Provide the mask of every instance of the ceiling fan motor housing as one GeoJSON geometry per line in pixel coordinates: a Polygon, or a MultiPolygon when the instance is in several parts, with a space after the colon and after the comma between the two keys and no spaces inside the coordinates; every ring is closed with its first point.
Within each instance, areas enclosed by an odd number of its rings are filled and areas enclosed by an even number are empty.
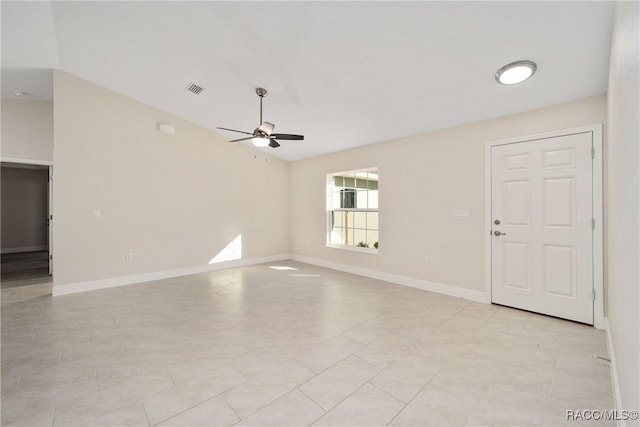
{"type": "Polygon", "coordinates": [[[271,123],[267,122],[262,122],[258,128],[256,130],[267,135],[271,135],[275,127],[275,125],[271,123]]]}

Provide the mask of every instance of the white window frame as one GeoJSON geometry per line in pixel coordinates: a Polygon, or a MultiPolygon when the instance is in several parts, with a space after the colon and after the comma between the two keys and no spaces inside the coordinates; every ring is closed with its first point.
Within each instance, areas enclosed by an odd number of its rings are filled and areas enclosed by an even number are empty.
{"type": "MultiPolygon", "coordinates": [[[[332,204],[333,182],[334,177],[346,174],[369,173],[374,169],[380,177],[379,167],[373,165],[372,167],[345,171],[328,173],[326,177],[326,246],[330,248],[370,254],[379,254],[379,249],[374,248],[354,246],[350,245],[336,244],[331,242],[332,220],[332,211],[349,212],[380,212],[379,191],[378,194],[378,209],[373,209],[333,208],[332,204]]],[[[378,243],[379,241],[380,231],[378,228],[378,243]]]]}

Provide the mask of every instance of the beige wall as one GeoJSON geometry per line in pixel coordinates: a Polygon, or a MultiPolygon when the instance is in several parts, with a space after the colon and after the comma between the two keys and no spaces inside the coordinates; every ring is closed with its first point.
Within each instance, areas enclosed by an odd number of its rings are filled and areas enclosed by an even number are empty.
{"type": "Polygon", "coordinates": [[[605,122],[606,112],[605,96],[601,95],[573,102],[515,115],[480,122],[295,162],[291,166],[291,253],[317,259],[484,292],[484,158],[485,142],[605,122]],[[350,252],[326,247],[325,190],[327,173],[379,166],[380,184],[380,249],[377,255],[350,252]],[[469,209],[472,218],[468,221],[451,219],[453,209],[469,209]],[[432,257],[432,267],[426,267],[425,257],[432,257]]]}
{"type": "Polygon", "coordinates": [[[238,235],[242,235],[242,259],[288,253],[288,163],[241,144],[230,144],[219,135],[64,72],[56,71],[54,75],[54,223],[53,249],[54,257],[54,288],[73,283],[205,265],[238,235]],[[176,130],[174,135],[162,134],[156,128],[158,121],[173,124],[176,130]],[[133,253],[134,259],[131,263],[125,260],[126,253],[133,253]],[[94,218],[94,210],[101,210],[101,219],[94,218]]]}
{"type": "MultiPolygon", "coordinates": [[[[609,77],[608,108],[609,125],[608,130],[609,149],[608,174],[608,283],[610,291],[610,307],[608,316],[611,333],[623,407],[627,409],[640,409],[640,316],[640,206],[640,132],[639,127],[640,109],[639,104],[640,80],[640,8],[638,2],[616,2],[609,77]]],[[[626,425],[639,425],[636,421],[626,425]]]]}
{"type": "Polygon", "coordinates": [[[2,166],[1,171],[0,183],[1,203],[1,239],[2,253],[41,250],[48,249],[48,229],[47,225],[48,203],[48,170],[36,170],[7,167],[2,166]]]}
{"type": "Polygon", "coordinates": [[[51,161],[53,157],[53,103],[49,101],[8,100],[2,99],[1,104],[1,135],[2,139],[1,154],[2,158],[14,158],[43,161],[51,161]]]}

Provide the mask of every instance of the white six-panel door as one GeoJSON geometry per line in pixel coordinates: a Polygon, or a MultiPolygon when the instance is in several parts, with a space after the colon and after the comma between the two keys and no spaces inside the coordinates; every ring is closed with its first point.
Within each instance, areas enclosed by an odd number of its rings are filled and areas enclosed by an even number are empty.
{"type": "Polygon", "coordinates": [[[592,228],[593,208],[592,132],[576,134],[491,147],[491,219],[492,223],[491,264],[491,288],[492,302],[590,324],[594,322],[593,289],[593,232],[592,228]]]}

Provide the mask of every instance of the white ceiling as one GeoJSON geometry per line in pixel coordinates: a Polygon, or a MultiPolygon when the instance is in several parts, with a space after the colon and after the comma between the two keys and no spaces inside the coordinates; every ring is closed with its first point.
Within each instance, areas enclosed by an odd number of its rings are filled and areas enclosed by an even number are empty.
{"type": "MultiPolygon", "coordinates": [[[[258,99],[253,90],[260,85],[271,92],[265,100],[264,119],[276,124],[276,133],[304,133],[304,142],[282,141],[282,147],[268,152],[290,161],[578,99],[606,92],[613,3],[609,2],[242,2],[2,2],[2,98],[12,98],[14,90],[31,93],[30,99],[52,99],[51,68],[61,69],[211,129],[220,126],[252,131],[258,123],[258,99]],[[496,70],[507,63],[526,58],[538,63],[538,73],[530,80],[518,86],[499,86],[493,78],[496,70]],[[184,89],[191,80],[206,89],[198,97],[184,89]]],[[[237,135],[218,131],[229,139],[237,135]]]]}

